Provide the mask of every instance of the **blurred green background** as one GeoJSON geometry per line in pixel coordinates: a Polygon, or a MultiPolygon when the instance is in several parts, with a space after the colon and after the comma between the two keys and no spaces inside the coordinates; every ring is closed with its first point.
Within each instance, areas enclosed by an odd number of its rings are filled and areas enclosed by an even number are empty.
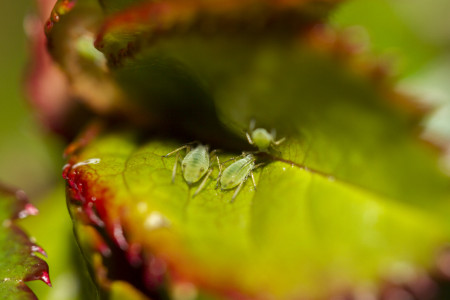
{"type": "Polygon", "coordinates": [[[23,25],[25,15],[33,11],[35,4],[31,1],[0,1],[0,34],[3,39],[0,49],[0,174],[0,181],[8,185],[22,188],[33,198],[41,196],[45,193],[58,181],[62,181],[58,175],[62,161],[60,152],[61,146],[56,139],[44,131],[31,111],[31,107],[26,101],[23,89],[24,74],[27,64],[27,58],[29,50],[24,32],[23,25]]]}
{"type": "MultiPolygon", "coordinates": [[[[35,3],[30,0],[24,1],[0,1],[0,34],[3,39],[0,50],[0,182],[24,189],[41,211],[41,216],[31,218],[25,224],[26,228],[48,252],[51,275],[55,287],[51,291],[40,282],[32,285],[39,290],[40,299],[77,299],[76,287],[79,285],[71,268],[75,264],[72,255],[74,247],[69,217],[65,207],[61,173],[61,169],[64,163],[62,156],[63,143],[40,125],[25,98],[23,83],[29,49],[24,32],[23,23],[24,17],[35,9],[35,3]],[[53,231],[48,230],[50,225],[53,231]]],[[[433,113],[425,121],[428,134],[443,142],[450,142],[450,0],[355,0],[346,2],[330,17],[331,24],[341,27],[350,27],[358,41],[366,43],[367,47],[376,54],[393,62],[393,70],[399,80],[398,88],[419,96],[422,100],[435,106],[433,113]]],[[[443,160],[449,172],[450,154],[443,160]]]]}

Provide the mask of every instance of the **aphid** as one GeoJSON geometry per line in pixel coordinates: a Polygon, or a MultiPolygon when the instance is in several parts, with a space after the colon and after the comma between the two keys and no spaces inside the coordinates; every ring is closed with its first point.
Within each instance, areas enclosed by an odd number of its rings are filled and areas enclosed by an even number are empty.
{"type": "Polygon", "coordinates": [[[276,132],[273,128],[270,134],[266,129],[262,128],[255,128],[255,122],[253,119],[250,123],[249,129],[250,133],[246,131],[246,136],[250,144],[255,146],[260,150],[258,151],[267,152],[271,147],[275,147],[279,145],[286,140],[285,138],[279,139],[281,140],[276,141],[276,132]]]}
{"type": "Polygon", "coordinates": [[[222,190],[231,189],[238,186],[235,192],[232,197],[231,202],[235,199],[243,185],[246,181],[249,175],[252,179],[252,182],[256,191],[256,185],[254,177],[252,171],[258,167],[263,164],[255,165],[256,157],[252,154],[246,154],[244,157],[236,161],[226,168],[223,172],[221,171],[219,175],[218,182],[220,181],[220,185],[222,190]]]}
{"type": "MultiPolygon", "coordinates": [[[[177,152],[176,160],[173,168],[172,177],[172,182],[174,182],[176,174],[178,162],[179,162],[179,152],[184,149],[187,149],[187,153],[181,162],[181,166],[183,177],[186,182],[189,186],[197,182],[205,175],[204,179],[199,186],[193,196],[196,196],[203,188],[208,178],[212,172],[212,166],[210,160],[209,146],[198,144],[195,148],[191,149],[191,145],[185,145],[163,156],[165,158],[177,152]]],[[[210,153],[213,154],[217,151],[215,150],[210,153]]],[[[219,164],[218,156],[216,156],[218,163],[219,164]]]]}

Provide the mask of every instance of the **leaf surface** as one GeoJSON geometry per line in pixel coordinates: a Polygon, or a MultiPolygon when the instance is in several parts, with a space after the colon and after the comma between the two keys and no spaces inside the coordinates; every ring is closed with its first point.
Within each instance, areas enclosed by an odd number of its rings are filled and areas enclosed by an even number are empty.
{"type": "MultiPolygon", "coordinates": [[[[157,257],[164,262],[157,287],[171,293],[179,285],[188,282],[201,291],[223,296],[240,295],[258,297],[269,295],[279,298],[294,296],[314,299],[368,286],[371,293],[381,293],[377,288],[384,280],[409,284],[434,267],[435,256],[448,239],[448,224],[443,212],[436,209],[436,203],[430,204],[399,198],[388,197],[384,194],[308,170],[284,161],[275,161],[255,172],[258,188],[255,192],[250,183],[246,183],[235,201],[231,202],[233,192],[214,189],[215,181],[209,180],[205,189],[197,197],[192,196],[196,187],[189,189],[179,173],[173,185],[171,181],[173,158],[163,162],[160,157],[180,145],[169,141],[159,140],[139,141],[130,131],[101,135],[77,155],[72,165],[66,168],[72,209],[77,220],[84,220],[84,224],[94,224],[110,238],[109,243],[130,255],[138,244],[145,262],[149,257],[157,257]],[[77,207],[85,209],[82,213],[77,207]]],[[[395,177],[388,177],[391,186],[396,184],[395,177]]]]}

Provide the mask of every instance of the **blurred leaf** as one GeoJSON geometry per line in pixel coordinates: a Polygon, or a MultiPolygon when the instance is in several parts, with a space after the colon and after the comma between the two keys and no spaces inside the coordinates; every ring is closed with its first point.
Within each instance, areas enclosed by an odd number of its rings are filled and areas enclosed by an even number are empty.
{"type": "Polygon", "coordinates": [[[33,218],[28,218],[21,221],[21,226],[29,232],[44,245],[49,257],[47,262],[51,269],[52,275],[53,288],[49,289],[37,283],[30,283],[29,285],[32,289],[39,299],[54,300],[96,299],[96,289],[92,283],[73,233],[73,225],[67,210],[67,206],[64,195],[64,186],[62,185],[38,201],[39,205],[40,214],[33,218]]]}
{"type": "MultiPolygon", "coordinates": [[[[405,20],[396,8],[403,4],[394,1],[386,0],[355,0],[345,2],[335,11],[330,20],[333,25],[344,27],[352,27],[362,29],[366,34],[366,38],[370,41],[370,45],[376,53],[392,61],[397,75],[404,76],[415,72],[428,63],[438,52],[437,47],[422,37],[416,29],[410,23],[405,20]]],[[[418,4],[404,3],[403,6],[416,6],[418,4]]],[[[432,7],[434,3],[430,2],[425,5],[432,7]]]]}
{"type": "Polygon", "coordinates": [[[41,280],[51,287],[47,263],[36,255],[38,253],[45,254],[44,250],[32,242],[24,232],[14,224],[15,220],[31,215],[38,214],[37,209],[29,203],[23,191],[10,190],[0,185],[0,221],[2,225],[0,232],[0,276],[1,280],[0,285],[0,297],[3,299],[37,299],[25,283],[26,281],[41,280]]]}

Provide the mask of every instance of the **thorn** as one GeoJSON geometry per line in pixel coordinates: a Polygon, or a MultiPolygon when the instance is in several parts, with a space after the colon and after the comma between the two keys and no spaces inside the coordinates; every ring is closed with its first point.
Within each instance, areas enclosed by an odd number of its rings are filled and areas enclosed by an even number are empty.
{"type": "Polygon", "coordinates": [[[31,250],[33,253],[37,253],[36,252],[41,254],[45,257],[47,257],[47,254],[43,248],[37,245],[33,245],[31,246],[31,250]]]}
{"type": "Polygon", "coordinates": [[[49,274],[47,271],[43,271],[40,277],[40,281],[41,280],[50,287],[52,287],[52,286],[50,279],[49,274]]]}
{"type": "Polygon", "coordinates": [[[40,212],[39,211],[35,206],[30,203],[27,203],[24,208],[24,209],[19,212],[18,214],[18,218],[21,219],[22,219],[30,215],[36,215],[40,212]]]}

